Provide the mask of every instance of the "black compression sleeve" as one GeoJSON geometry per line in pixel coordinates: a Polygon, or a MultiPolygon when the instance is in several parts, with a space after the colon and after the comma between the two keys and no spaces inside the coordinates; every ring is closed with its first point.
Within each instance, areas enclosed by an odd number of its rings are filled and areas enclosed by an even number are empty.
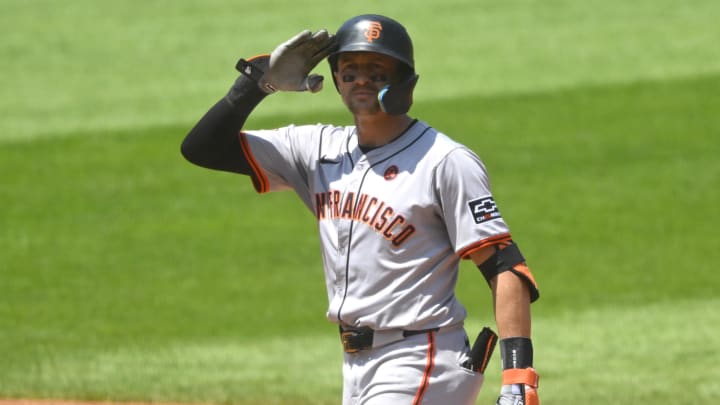
{"type": "Polygon", "coordinates": [[[224,98],[220,100],[207,112],[187,135],[181,144],[181,153],[189,161],[202,167],[244,174],[251,174],[251,170],[240,145],[239,133],[251,112],[264,98],[267,94],[260,90],[256,82],[245,76],[241,75],[224,98]]]}

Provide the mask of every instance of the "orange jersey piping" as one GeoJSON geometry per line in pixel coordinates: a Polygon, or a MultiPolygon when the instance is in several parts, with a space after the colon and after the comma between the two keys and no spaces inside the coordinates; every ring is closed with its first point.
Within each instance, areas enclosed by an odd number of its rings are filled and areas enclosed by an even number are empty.
{"type": "Polygon", "coordinates": [[[482,240],[469,245],[457,253],[463,259],[467,259],[470,255],[472,253],[485,247],[494,245],[505,242],[511,239],[510,233],[505,233],[497,235],[482,240]]]}
{"type": "Polygon", "coordinates": [[[245,132],[241,131],[239,135],[242,151],[252,171],[251,177],[254,187],[258,193],[262,194],[270,191],[270,186],[269,181],[265,173],[252,154],[251,148],[249,146],[245,132]]]}

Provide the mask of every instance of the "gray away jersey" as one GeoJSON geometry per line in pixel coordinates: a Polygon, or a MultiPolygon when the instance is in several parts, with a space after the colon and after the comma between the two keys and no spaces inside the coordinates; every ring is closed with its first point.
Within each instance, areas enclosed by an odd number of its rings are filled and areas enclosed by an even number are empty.
{"type": "Polygon", "coordinates": [[[329,305],[327,316],[331,322],[382,329],[424,329],[447,326],[462,322],[467,313],[454,294],[460,260],[474,250],[510,239],[509,231],[492,197],[484,165],[473,152],[418,120],[400,137],[391,143],[364,153],[359,149],[355,126],[339,127],[322,125],[292,126],[271,130],[242,132],[241,139],[243,150],[253,169],[252,181],[258,193],[293,189],[317,218],[329,305]]]}

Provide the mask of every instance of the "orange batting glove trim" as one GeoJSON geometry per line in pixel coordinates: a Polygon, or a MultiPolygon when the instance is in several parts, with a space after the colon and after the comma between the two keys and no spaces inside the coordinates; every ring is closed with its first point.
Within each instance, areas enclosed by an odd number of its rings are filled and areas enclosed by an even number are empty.
{"type": "Polygon", "coordinates": [[[525,369],[508,369],[503,371],[502,376],[502,384],[504,385],[519,384],[523,384],[535,388],[537,388],[539,384],[539,376],[533,368],[527,368],[525,369]]]}
{"type": "Polygon", "coordinates": [[[528,405],[540,405],[539,397],[535,388],[527,388],[525,392],[525,404],[528,405]]]}
{"type": "Polygon", "coordinates": [[[266,53],[262,54],[256,55],[247,59],[248,61],[249,62],[266,57],[270,57],[271,56],[269,53],[266,53]]]}

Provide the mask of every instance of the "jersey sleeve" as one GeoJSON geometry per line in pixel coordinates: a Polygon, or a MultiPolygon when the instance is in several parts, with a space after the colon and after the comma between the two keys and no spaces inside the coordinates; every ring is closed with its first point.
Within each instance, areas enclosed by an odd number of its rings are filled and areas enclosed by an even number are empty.
{"type": "Polygon", "coordinates": [[[243,131],[240,135],[242,150],[251,168],[251,177],[255,188],[258,193],[263,193],[293,189],[297,191],[302,197],[304,191],[308,189],[308,173],[311,165],[315,160],[312,155],[317,148],[316,126],[290,126],[271,130],[243,131]]]}
{"type": "Polygon", "coordinates": [[[485,166],[476,154],[464,147],[453,149],[437,167],[434,180],[435,191],[438,197],[449,237],[456,252],[461,258],[467,258],[470,253],[484,247],[500,243],[510,239],[510,231],[500,212],[491,192],[489,179],[485,166]]]}

